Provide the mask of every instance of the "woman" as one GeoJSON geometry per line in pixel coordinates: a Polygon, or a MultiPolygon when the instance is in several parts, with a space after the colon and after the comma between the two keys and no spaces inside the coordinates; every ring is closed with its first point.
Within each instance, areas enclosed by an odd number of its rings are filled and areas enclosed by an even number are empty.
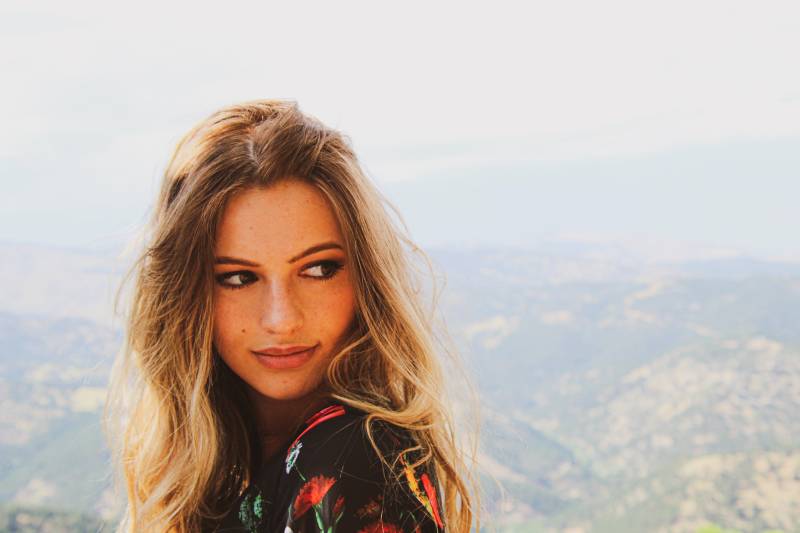
{"type": "MultiPolygon", "coordinates": [[[[292,101],[262,100],[221,109],[193,128],[179,143],[168,166],[142,253],[131,270],[137,275],[128,315],[126,344],[114,366],[106,415],[106,426],[129,500],[119,531],[413,532],[468,532],[477,518],[477,484],[464,457],[444,389],[433,322],[419,302],[420,289],[402,242],[419,252],[391,221],[383,207],[383,199],[364,174],[346,137],[301,112],[292,101]]],[[[474,461],[477,438],[473,431],[470,456],[474,461]]]]}

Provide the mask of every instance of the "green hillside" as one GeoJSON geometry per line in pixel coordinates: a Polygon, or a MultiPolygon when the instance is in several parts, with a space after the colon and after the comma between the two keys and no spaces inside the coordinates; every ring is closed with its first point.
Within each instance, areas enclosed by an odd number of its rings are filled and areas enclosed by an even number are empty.
{"type": "MultiPolygon", "coordinates": [[[[480,477],[485,491],[486,522],[499,532],[631,533],[669,531],[696,533],[800,532],[800,388],[800,272],[785,268],[741,273],[742,263],[728,269],[715,265],[636,266],[616,261],[502,251],[441,254],[436,260],[448,274],[448,285],[441,301],[449,329],[479,384],[484,412],[480,477]],[[728,274],[714,278],[714,267],[728,274]]],[[[87,318],[42,316],[0,312],[0,397],[3,407],[0,430],[0,525],[7,531],[106,531],[121,507],[121,497],[111,491],[108,453],[100,432],[99,419],[108,368],[121,334],[87,318]]]]}

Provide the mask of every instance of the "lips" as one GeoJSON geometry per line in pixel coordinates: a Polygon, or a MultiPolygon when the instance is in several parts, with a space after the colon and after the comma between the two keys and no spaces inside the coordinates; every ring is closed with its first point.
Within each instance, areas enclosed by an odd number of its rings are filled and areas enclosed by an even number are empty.
{"type": "Polygon", "coordinates": [[[309,350],[315,347],[317,345],[283,345],[279,346],[274,346],[268,347],[262,350],[257,350],[253,352],[261,355],[274,356],[287,356],[309,350]]]}
{"type": "Polygon", "coordinates": [[[283,347],[279,349],[273,347],[265,350],[257,351],[252,352],[260,364],[269,369],[274,370],[286,370],[298,368],[303,366],[312,359],[318,345],[319,344],[308,347],[299,347],[304,349],[292,352],[298,347],[283,347]],[[281,355],[273,355],[266,352],[270,351],[275,352],[281,352],[281,355]]]}

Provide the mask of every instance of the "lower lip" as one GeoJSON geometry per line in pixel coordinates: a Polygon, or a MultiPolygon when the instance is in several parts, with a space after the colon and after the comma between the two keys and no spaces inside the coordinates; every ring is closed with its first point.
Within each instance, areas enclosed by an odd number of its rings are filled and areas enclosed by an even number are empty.
{"type": "Polygon", "coordinates": [[[315,346],[307,350],[290,355],[278,356],[266,355],[258,353],[254,353],[259,362],[266,367],[272,369],[291,369],[299,367],[306,363],[313,355],[317,346],[315,346]]]}

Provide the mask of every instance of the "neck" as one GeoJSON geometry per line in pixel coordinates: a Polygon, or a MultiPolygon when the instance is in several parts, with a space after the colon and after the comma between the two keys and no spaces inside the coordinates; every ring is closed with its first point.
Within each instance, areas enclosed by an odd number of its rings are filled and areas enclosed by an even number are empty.
{"type": "Polygon", "coordinates": [[[309,394],[300,398],[288,400],[278,400],[266,397],[249,387],[248,394],[256,415],[259,434],[264,442],[280,443],[293,435],[306,419],[325,405],[329,400],[328,394],[320,388],[309,394]]]}

